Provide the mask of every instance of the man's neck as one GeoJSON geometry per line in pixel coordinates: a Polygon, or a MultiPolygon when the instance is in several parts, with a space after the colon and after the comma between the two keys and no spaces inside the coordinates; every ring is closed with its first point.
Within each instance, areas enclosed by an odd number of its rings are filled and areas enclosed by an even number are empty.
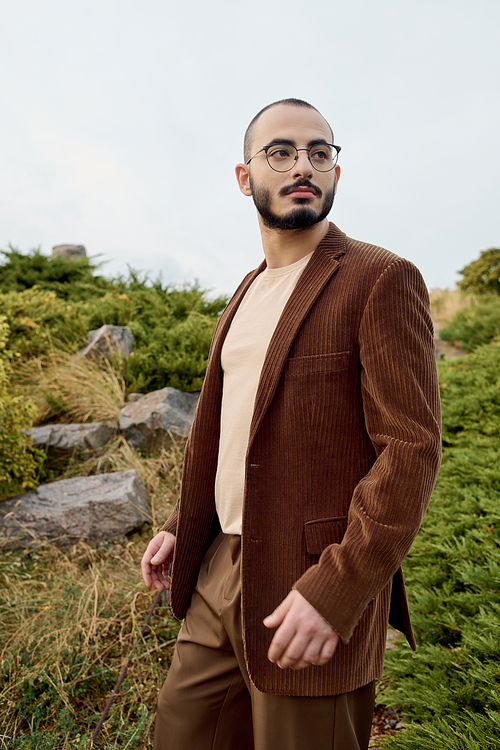
{"type": "Polygon", "coordinates": [[[314,251],[329,229],[329,223],[326,218],[318,224],[301,230],[279,230],[269,229],[263,225],[259,216],[259,221],[264,252],[268,268],[281,268],[293,264],[314,251]]]}

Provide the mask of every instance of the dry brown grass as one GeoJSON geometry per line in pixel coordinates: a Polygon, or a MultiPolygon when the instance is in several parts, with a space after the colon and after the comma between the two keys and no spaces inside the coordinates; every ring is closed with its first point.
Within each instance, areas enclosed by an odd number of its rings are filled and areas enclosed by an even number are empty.
{"type": "Polygon", "coordinates": [[[63,421],[117,423],[119,413],[125,402],[125,382],[118,369],[104,357],[97,361],[93,361],[54,349],[45,357],[32,360],[18,366],[15,377],[27,397],[31,398],[37,408],[36,424],[41,424],[52,418],[56,417],[63,421]]]}
{"type": "Polygon", "coordinates": [[[444,326],[459,310],[471,304],[474,298],[474,295],[463,292],[456,287],[455,289],[435,289],[430,292],[431,312],[432,318],[437,329],[444,326]]]}
{"type": "Polygon", "coordinates": [[[177,627],[163,604],[157,607],[150,628],[143,638],[140,634],[140,628],[154,597],[141,583],[139,569],[140,553],[144,544],[131,539],[91,546],[83,542],[64,552],[52,547],[40,548],[36,553],[4,552],[0,568],[3,587],[1,598],[2,628],[0,652],[0,723],[6,747],[43,749],[64,748],[83,748],[127,658],[134,656],[124,685],[96,747],[123,748],[139,729],[133,747],[152,748],[149,731],[153,720],[157,694],[164,677],[177,627]]]}
{"type": "Polygon", "coordinates": [[[140,636],[140,628],[154,597],[144,586],[140,572],[140,559],[148,540],[165,518],[178,494],[183,445],[175,443],[149,458],[142,457],[118,437],[101,455],[78,465],[79,475],[106,470],[137,469],[148,490],[152,508],[152,529],[146,529],[143,534],[90,544],[83,541],[64,551],[46,543],[33,550],[2,549],[0,560],[0,747],[25,750],[84,749],[123,666],[130,655],[133,659],[128,674],[95,747],[146,750],[152,748],[151,730],[158,692],[165,676],[178,626],[163,602],[158,605],[146,635],[140,636]]]}

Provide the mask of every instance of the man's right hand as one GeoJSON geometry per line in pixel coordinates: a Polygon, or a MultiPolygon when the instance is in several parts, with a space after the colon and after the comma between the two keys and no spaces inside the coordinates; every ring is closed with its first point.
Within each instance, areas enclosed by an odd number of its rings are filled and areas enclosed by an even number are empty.
{"type": "Polygon", "coordinates": [[[170,564],[172,563],[175,544],[175,535],[165,531],[160,531],[150,542],[142,558],[141,567],[144,581],[147,587],[153,587],[160,592],[170,589],[171,579],[169,573],[170,564]]]}

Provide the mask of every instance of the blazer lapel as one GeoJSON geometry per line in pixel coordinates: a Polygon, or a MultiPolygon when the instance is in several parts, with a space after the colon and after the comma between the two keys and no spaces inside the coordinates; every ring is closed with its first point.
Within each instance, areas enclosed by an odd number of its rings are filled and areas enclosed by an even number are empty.
{"type": "MultiPolygon", "coordinates": [[[[345,254],[345,234],[330,222],[330,230],[320,243],[300,277],[282,313],[268,347],[259,382],[249,437],[249,448],[253,441],[265,414],[273,398],[283,370],[288,354],[299,329],[312,306],[326,284],[339,267],[339,258],[345,254]]],[[[248,287],[248,284],[240,297],[238,303],[248,287]]],[[[252,280],[257,275],[255,271],[252,280]]]]}

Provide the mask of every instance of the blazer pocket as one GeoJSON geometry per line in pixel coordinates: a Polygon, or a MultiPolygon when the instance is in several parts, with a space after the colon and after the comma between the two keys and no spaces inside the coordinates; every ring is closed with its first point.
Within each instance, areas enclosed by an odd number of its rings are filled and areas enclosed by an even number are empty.
{"type": "Polygon", "coordinates": [[[308,376],[318,373],[330,373],[339,372],[348,368],[350,355],[349,351],[324,354],[288,358],[285,365],[285,375],[293,377],[308,376]]]}
{"type": "Polygon", "coordinates": [[[310,554],[319,555],[323,552],[326,547],[332,544],[340,544],[345,534],[347,527],[347,516],[325,519],[320,519],[308,521],[304,523],[307,550],[310,554]]]}

